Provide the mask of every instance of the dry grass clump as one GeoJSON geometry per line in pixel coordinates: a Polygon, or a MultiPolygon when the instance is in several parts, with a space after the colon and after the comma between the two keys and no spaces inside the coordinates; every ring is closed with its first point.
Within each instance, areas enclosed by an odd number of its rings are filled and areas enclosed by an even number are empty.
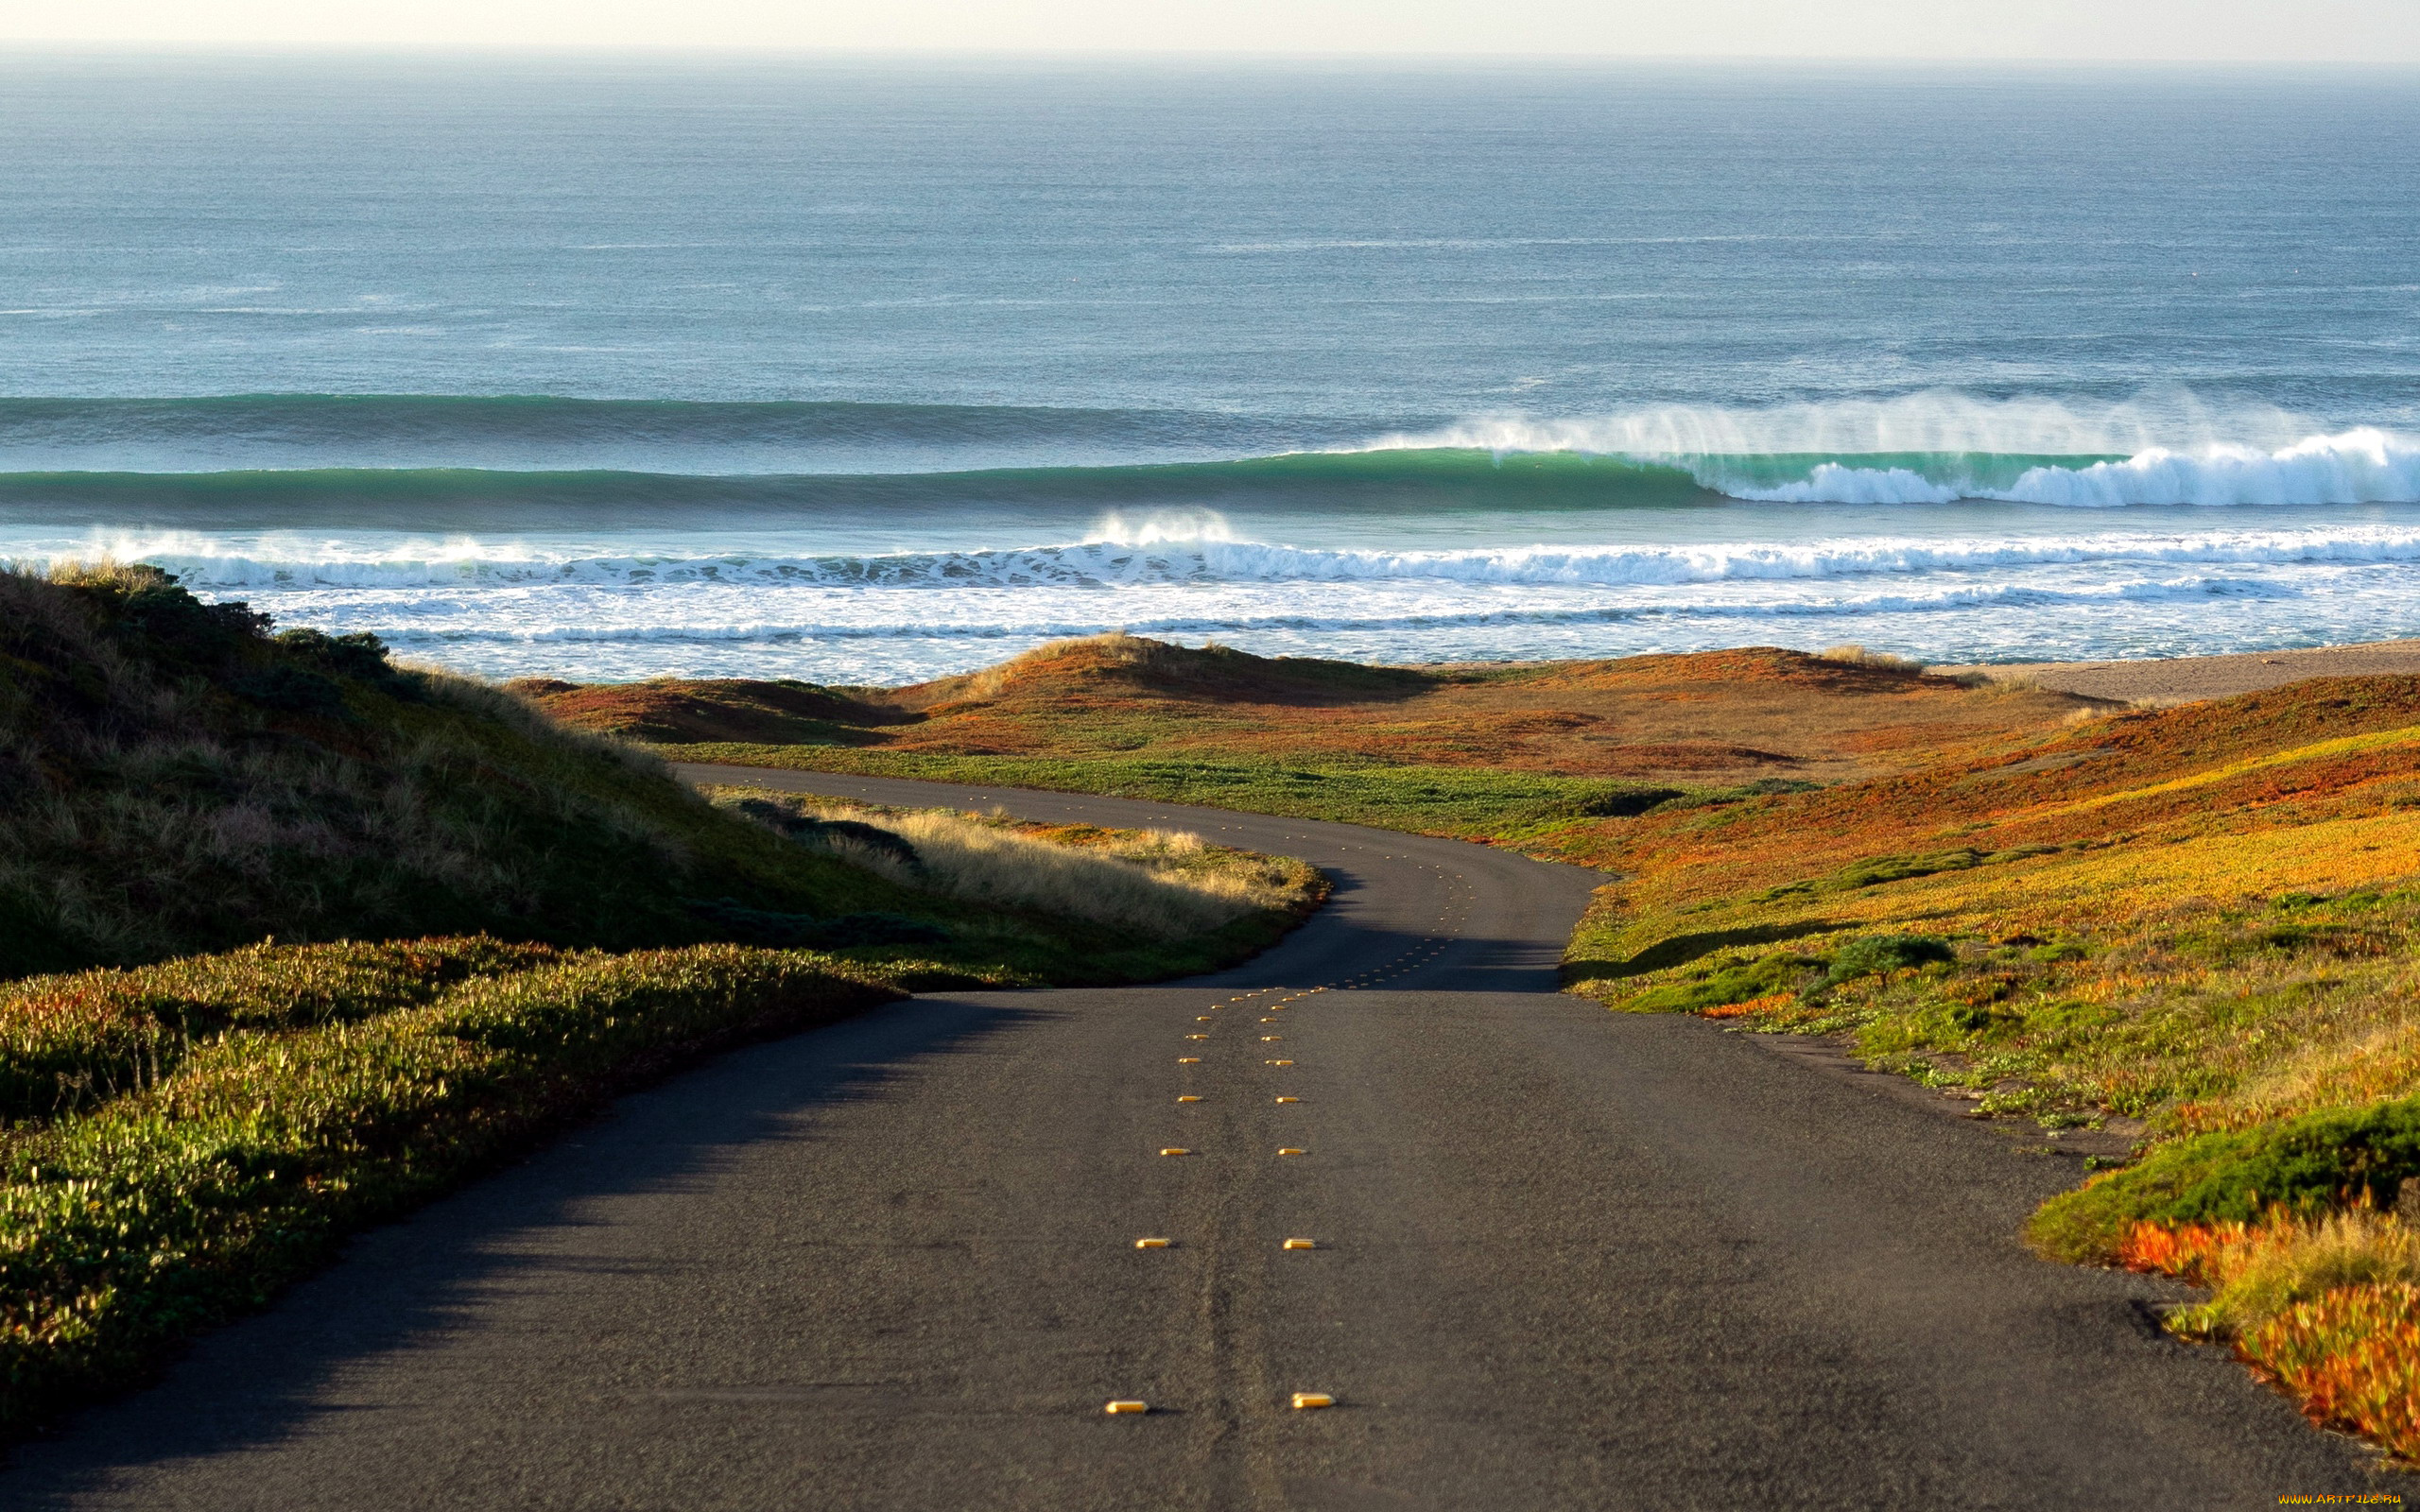
{"type": "Polygon", "coordinates": [[[1833,645],[1819,653],[1822,660],[1884,671],[1922,673],[1927,665],[1923,662],[1888,653],[1873,651],[1860,644],[1852,643],[1833,645]]]}
{"type": "Polygon", "coordinates": [[[2297,1044],[2279,1059],[2247,1079],[2221,1101],[2192,1104],[2179,1109],[2180,1125],[2190,1130],[2241,1127],[2324,1108],[2364,1106],[2420,1094],[2420,971],[2406,964],[2401,969],[2364,973],[2371,980],[2342,984],[2331,971],[2328,1011],[2292,1026],[2297,1044]]]}
{"type": "Polygon", "coordinates": [[[2043,683],[2038,674],[2029,671],[2001,670],[1988,667],[1954,673],[1952,679],[1982,698],[1993,699],[2021,695],[2054,692],[2043,683]]]}
{"type": "Polygon", "coordinates": [[[1301,862],[1251,855],[1207,845],[1198,833],[1174,831],[1080,831],[1080,844],[1047,837],[1005,821],[942,810],[897,811],[788,799],[779,805],[789,813],[833,827],[805,836],[810,842],[902,885],[927,886],[971,902],[1042,911],[1172,938],[1215,930],[1251,913],[1297,909],[1317,873],[1301,862]],[[846,833],[862,826],[901,841],[897,848],[846,833]]]}
{"type": "Polygon", "coordinates": [[[670,778],[665,760],[639,744],[562,722],[512,690],[425,662],[395,661],[394,667],[417,680],[424,696],[447,706],[504,725],[530,742],[606,757],[643,776],[670,778]]]}
{"type": "MultiPolygon", "coordinates": [[[[1256,909],[1284,906],[1288,898],[1281,877],[1252,867],[1207,868],[1176,864],[1204,850],[1199,835],[1154,833],[1126,854],[1058,846],[948,813],[934,811],[864,820],[896,834],[913,848],[923,864],[923,879],[892,857],[841,839],[833,849],[902,883],[924,880],[967,901],[1030,908],[1138,929],[1164,938],[1213,930],[1256,909]]],[[[830,811],[824,817],[857,817],[844,811],[830,811]]]]}

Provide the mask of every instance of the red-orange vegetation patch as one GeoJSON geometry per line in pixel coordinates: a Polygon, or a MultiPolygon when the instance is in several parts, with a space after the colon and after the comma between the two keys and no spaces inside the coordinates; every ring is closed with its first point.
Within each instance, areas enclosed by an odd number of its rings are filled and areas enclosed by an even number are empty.
{"type": "Polygon", "coordinates": [[[2125,754],[2155,769],[2197,770],[2328,739],[2420,724],[2420,676],[2315,679],[2273,689],[2112,721],[2090,737],[2091,743],[2125,754]]]}
{"type": "Polygon", "coordinates": [[[1789,992],[1782,992],[1737,1003],[1718,1005],[1699,1010],[1698,1017],[1717,1020],[1737,1018],[1781,1008],[1794,1002],[1797,994],[1789,992]]]}
{"type": "MultiPolygon", "coordinates": [[[[2290,1398],[2314,1423],[2360,1434],[2410,1462],[2420,1458],[2420,1291],[2401,1281],[2347,1285],[2292,1305],[2236,1339],[2237,1355],[2290,1398]]],[[[2279,1216],[2256,1225],[2234,1222],[2168,1226],[2148,1222],[2135,1224],[2118,1248],[2118,1263],[2130,1269],[2174,1276],[2202,1286],[2221,1285],[2265,1246],[2290,1241],[2301,1228],[2293,1219],[2279,1216]]]]}
{"type": "Polygon", "coordinates": [[[2136,1222],[2119,1243],[2116,1254],[2120,1267],[2135,1271],[2174,1276],[2201,1285],[2216,1280],[2214,1272],[2221,1258],[2255,1242],[2255,1228],[2239,1221],[2223,1221],[2212,1224],[2185,1224],[2172,1227],[2151,1222],[2136,1222]]]}
{"type": "Polygon", "coordinates": [[[1917,671],[1835,661],[1781,647],[1754,646],[1703,652],[1659,654],[1608,661],[1549,664],[1550,670],[1507,679],[1526,689],[1565,691],[1595,689],[1634,691],[1712,684],[1778,684],[1837,694],[1858,696],[1964,690],[1947,678],[1928,677],[1917,671]]]}
{"type": "Polygon", "coordinates": [[[2319,1425],[2350,1430],[2388,1448],[2407,1463],[2420,1458],[2420,1291],[2405,1283],[2347,1286],[2295,1305],[2250,1332],[2238,1344],[2239,1354],[2297,1401],[2308,1418],[2319,1425]]]}
{"type": "Polygon", "coordinates": [[[1976,737],[1975,725],[1938,720],[1890,724],[1845,732],[1835,739],[1839,749],[1855,752],[1896,752],[1915,749],[1934,754],[1966,746],[1976,737]]]}

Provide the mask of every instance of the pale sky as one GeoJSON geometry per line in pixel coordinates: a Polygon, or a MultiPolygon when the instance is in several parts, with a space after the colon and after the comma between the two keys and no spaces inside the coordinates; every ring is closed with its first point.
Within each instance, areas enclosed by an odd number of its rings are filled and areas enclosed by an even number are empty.
{"type": "Polygon", "coordinates": [[[2420,0],[0,0],[0,42],[249,45],[602,47],[1377,54],[2047,59],[2050,60],[2420,62],[2420,0]]]}

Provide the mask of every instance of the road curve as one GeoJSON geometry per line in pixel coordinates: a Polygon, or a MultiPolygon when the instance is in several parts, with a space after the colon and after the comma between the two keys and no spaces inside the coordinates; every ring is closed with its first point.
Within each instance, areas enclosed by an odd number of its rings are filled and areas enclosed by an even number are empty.
{"type": "Polygon", "coordinates": [[[1188,826],[1238,846],[1309,857],[1338,878],[1333,905],[1274,951],[1229,973],[1158,988],[932,996],[717,1061],[647,1093],[526,1163],[366,1239],[268,1314],[212,1335],[157,1388],[74,1419],[0,1475],[0,1503],[22,1508],[1331,1509],[2247,1507],[2380,1485],[2357,1446],[2312,1431],[2217,1350],[2171,1343],[2148,1319],[2160,1282],[2038,1263],[2014,1238],[2024,1214],[2075,1168],[1998,1128],[1945,1116],[1883,1079],[1828,1075],[1696,1019],[1620,1016],[1553,993],[1552,963],[1594,877],[1451,841],[1143,802],[746,769],[751,782],[896,801],[996,802],[1035,818],[1188,826]],[[1293,1410],[1293,1392],[1331,1394],[1331,1409],[1293,1410]],[[1147,1415],[1106,1416],[1113,1398],[1148,1401],[1147,1415]]]}

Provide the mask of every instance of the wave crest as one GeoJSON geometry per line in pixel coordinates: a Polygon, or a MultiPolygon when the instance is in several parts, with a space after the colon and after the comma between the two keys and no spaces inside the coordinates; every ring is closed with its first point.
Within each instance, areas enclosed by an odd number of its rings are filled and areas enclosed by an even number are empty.
{"type": "Polygon", "coordinates": [[[1964,498],[2076,507],[2285,506],[2420,502],[2420,444],[2371,427],[2332,436],[2311,437],[2269,453],[2242,446],[2215,446],[2193,455],[2156,447],[2118,461],[2100,461],[2078,467],[2036,465],[2004,487],[1991,487],[1969,478],[1944,482],[1907,468],[1871,469],[1828,462],[1815,466],[1805,481],[1766,488],[1743,486],[1700,472],[1701,480],[1737,497],[1773,503],[1945,504],[1964,498]]]}

